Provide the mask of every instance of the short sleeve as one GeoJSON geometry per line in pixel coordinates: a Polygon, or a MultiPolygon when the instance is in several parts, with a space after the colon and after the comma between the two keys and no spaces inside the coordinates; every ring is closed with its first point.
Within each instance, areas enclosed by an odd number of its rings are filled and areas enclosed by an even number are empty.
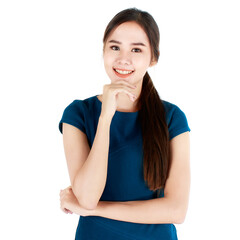
{"type": "Polygon", "coordinates": [[[189,131],[189,132],[191,131],[189,127],[187,119],[185,114],[178,106],[174,105],[175,106],[172,113],[168,126],[169,130],[169,136],[170,140],[180,134],[189,131]]]}
{"type": "Polygon", "coordinates": [[[74,100],[73,102],[66,107],[64,111],[61,119],[59,123],[59,129],[62,134],[62,123],[67,123],[79,129],[86,134],[85,122],[85,118],[83,102],[80,100],[74,100]]]}

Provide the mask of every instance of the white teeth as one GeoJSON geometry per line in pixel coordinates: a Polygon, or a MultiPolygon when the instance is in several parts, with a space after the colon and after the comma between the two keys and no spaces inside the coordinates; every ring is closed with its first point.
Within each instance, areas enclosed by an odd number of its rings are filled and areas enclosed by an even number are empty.
{"type": "Polygon", "coordinates": [[[115,71],[121,74],[129,74],[133,71],[124,71],[115,69],[115,71]]]}

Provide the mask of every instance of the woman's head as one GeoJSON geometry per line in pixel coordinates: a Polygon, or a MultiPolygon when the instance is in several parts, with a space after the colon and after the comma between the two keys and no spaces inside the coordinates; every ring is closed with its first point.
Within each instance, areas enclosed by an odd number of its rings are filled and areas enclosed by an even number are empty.
{"type": "Polygon", "coordinates": [[[120,12],[111,20],[106,28],[103,39],[104,49],[104,62],[106,71],[111,79],[122,78],[128,79],[134,82],[139,81],[139,77],[142,80],[146,72],[148,67],[154,65],[158,61],[159,55],[159,29],[153,17],[148,13],[134,8],[127,9],[120,12]],[[129,71],[121,75],[121,70],[129,71]]]}
{"type": "Polygon", "coordinates": [[[159,47],[160,35],[158,26],[153,17],[147,12],[134,8],[130,8],[122,11],[115,15],[113,19],[110,21],[105,30],[104,36],[103,39],[104,46],[111,32],[117,27],[123,23],[133,21],[140,25],[142,27],[146,34],[148,38],[151,48],[152,57],[157,63],[160,54],[159,47]]]}

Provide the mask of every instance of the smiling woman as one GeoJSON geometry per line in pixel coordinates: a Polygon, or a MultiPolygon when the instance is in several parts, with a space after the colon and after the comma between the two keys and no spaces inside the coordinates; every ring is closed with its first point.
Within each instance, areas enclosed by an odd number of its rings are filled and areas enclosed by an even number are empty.
{"type": "Polygon", "coordinates": [[[112,83],[103,86],[103,93],[83,100],[75,100],[65,109],[58,127],[63,134],[64,147],[71,185],[60,193],[61,207],[65,213],[74,213],[80,215],[75,239],[80,240],[140,239],[147,240],[159,239],[170,240],[177,240],[177,235],[174,223],[183,223],[187,211],[190,183],[189,134],[190,129],[184,112],[177,106],[160,98],[147,71],[152,66],[157,63],[159,56],[159,31],[156,22],[149,13],[134,8],[124,10],[116,15],[110,22],[105,31],[103,41],[103,49],[104,67],[112,83]]]}
{"type": "MultiPolygon", "coordinates": [[[[140,90],[141,88],[143,78],[149,66],[155,65],[155,61],[151,61],[151,48],[149,42],[148,37],[145,32],[139,24],[134,21],[129,21],[121,24],[113,31],[108,35],[108,40],[103,40],[105,41],[104,52],[104,61],[105,69],[110,79],[114,82],[122,78],[123,78],[141,87],[137,88],[140,90]]],[[[119,99],[120,106],[121,105],[121,100],[119,99]]],[[[126,98],[126,96],[124,95],[121,97],[126,98]]],[[[138,95],[141,93],[138,91],[138,95]]]]}

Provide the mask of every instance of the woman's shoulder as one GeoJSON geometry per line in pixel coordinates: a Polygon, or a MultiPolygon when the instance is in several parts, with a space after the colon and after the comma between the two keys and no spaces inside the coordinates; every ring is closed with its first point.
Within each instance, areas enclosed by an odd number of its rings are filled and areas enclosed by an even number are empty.
{"type": "Polygon", "coordinates": [[[185,114],[181,108],[177,105],[168,101],[164,100],[162,100],[165,110],[166,114],[166,118],[170,134],[170,139],[179,134],[186,131],[190,131],[190,129],[188,123],[187,118],[185,114]]]}
{"type": "Polygon", "coordinates": [[[70,104],[68,104],[64,110],[59,126],[60,131],[62,132],[62,123],[64,122],[75,126],[81,130],[85,133],[86,133],[86,122],[90,119],[94,119],[96,115],[96,111],[98,108],[97,104],[98,104],[95,98],[95,96],[93,96],[83,99],[77,99],[73,100],[70,104]]]}
{"type": "Polygon", "coordinates": [[[78,99],[74,99],[67,107],[75,109],[79,109],[86,110],[91,109],[96,103],[96,96],[94,95],[95,96],[91,96],[87,98],[78,99]]]}
{"type": "Polygon", "coordinates": [[[174,117],[181,116],[179,115],[185,116],[185,114],[183,110],[182,111],[182,107],[180,107],[176,104],[165,100],[162,100],[165,110],[167,119],[170,119],[174,117]]]}
{"type": "Polygon", "coordinates": [[[86,98],[82,98],[74,99],[73,102],[75,104],[83,104],[88,105],[95,101],[96,95],[92,96],[86,98]]]}
{"type": "Polygon", "coordinates": [[[164,100],[162,100],[162,102],[164,106],[165,110],[167,114],[171,114],[175,111],[181,111],[181,109],[174,103],[164,100]]]}

